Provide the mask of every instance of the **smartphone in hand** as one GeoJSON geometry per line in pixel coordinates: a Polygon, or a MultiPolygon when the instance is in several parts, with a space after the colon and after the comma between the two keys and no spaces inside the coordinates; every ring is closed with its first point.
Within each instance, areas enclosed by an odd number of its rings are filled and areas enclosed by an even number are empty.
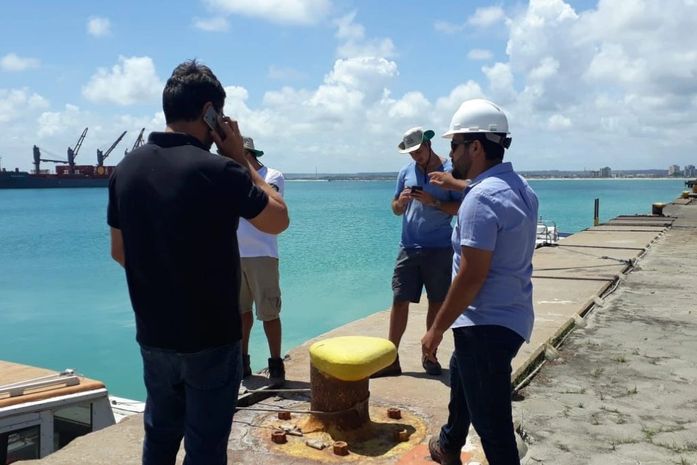
{"type": "Polygon", "coordinates": [[[218,121],[219,115],[217,111],[216,111],[211,104],[204,114],[203,118],[204,120],[211,130],[215,131],[223,141],[225,138],[225,133],[221,127],[218,121]]]}
{"type": "Polygon", "coordinates": [[[417,191],[423,191],[423,187],[418,185],[415,185],[410,187],[410,191],[413,193],[417,191]]]}

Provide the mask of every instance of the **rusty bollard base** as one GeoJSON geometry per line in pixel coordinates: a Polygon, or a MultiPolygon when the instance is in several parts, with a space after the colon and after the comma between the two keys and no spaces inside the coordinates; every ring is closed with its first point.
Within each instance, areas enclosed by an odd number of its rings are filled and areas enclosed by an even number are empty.
{"type": "MultiPolygon", "coordinates": [[[[372,401],[369,409],[370,421],[359,429],[348,431],[342,431],[308,414],[294,413],[290,419],[279,420],[278,412],[258,414],[253,423],[261,427],[254,430],[260,454],[265,447],[267,452],[277,456],[277,463],[284,463],[283,455],[305,460],[309,463],[370,463],[393,462],[395,457],[402,456],[424,441],[428,434],[426,422],[419,416],[409,410],[393,406],[377,405],[372,401]],[[269,429],[285,432],[286,443],[280,443],[268,439],[269,429]],[[341,441],[347,445],[341,448],[340,454],[346,452],[346,455],[336,455],[334,444],[341,441]],[[400,418],[393,418],[398,414],[400,418]]],[[[297,412],[310,409],[310,403],[287,400],[277,407],[297,412]]]]}

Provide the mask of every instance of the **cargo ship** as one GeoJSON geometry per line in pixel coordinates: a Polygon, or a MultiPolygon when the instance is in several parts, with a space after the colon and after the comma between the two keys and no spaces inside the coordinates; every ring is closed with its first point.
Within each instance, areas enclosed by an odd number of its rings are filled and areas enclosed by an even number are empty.
{"type": "MultiPolygon", "coordinates": [[[[75,145],[67,149],[67,160],[60,160],[43,158],[41,150],[38,146],[33,145],[33,160],[34,168],[31,172],[21,171],[17,168],[13,170],[1,169],[0,174],[0,189],[13,189],[62,188],[85,188],[104,187],[108,185],[109,178],[115,167],[105,165],[104,162],[124,137],[127,131],[123,132],[106,151],[97,150],[97,165],[77,165],[75,161],[89,128],[85,128],[75,145]],[[55,174],[41,167],[41,162],[50,163],[56,163],[55,174]]],[[[132,147],[131,151],[143,144],[143,135],[145,128],[143,128],[132,147]]],[[[126,149],[125,154],[130,153],[126,149]]]]}

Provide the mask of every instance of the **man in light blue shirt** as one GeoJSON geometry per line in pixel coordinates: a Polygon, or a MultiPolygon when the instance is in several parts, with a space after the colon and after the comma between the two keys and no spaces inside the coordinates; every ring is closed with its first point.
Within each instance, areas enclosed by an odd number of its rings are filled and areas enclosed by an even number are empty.
{"type": "Polygon", "coordinates": [[[503,156],[511,141],[506,116],[500,108],[488,100],[476,99],[464,102],[453,117],[449,130],[443,137],[452,138],[450,155],[454,166],[453,177],[472,179],[458,212],[457,221],[452,237],[454,252],[452,284],[433,324],[422,339],[423,355],[431,358],[448,327],[453,329],[455,350],[450,362],[451,390],[448,422],[428,444],[432,458],[443,465],[460,465],[460,450],[465,443],[471,423],[481,438],[488,462],[492,465],[520,464],[513,430],[511,400],[511,362],[524,340],[530,341],[534,318],[532,296],[532,257],[535,246],[538,198],[524,179],[514,172],[511,163],[503,163],[503,156]]]}
{"type": "MultiPolygon", "coordinates": [[[[427,293],[428,303],[426,327],[430,327],[449,287],[452,262],[452,252],[450,248],[450,239],[452,232],[452,216],[456,214],[461,200],[461,193],[447,190],[436,184],[429,182],[429,174],[449,172],[451,168],[450,160],[439,157],[432,149],[430,139],[435,135],[433,131],[415,127],[406,132],[398,147],[400,152],[411,155],[412,161],[400,170],[391,206],[394,214],[402,216],[402,233],[399,252],[392,279],[393,301],[390,319],[389,338],[398,348],[407,324],[410,302],[418,303],[424,287],[427,293]]],[[[422,366],[428,374],[435,376],[441,375],[441,367],[434,355],[429,358],[422,358],[422,366]]],[[[401,368],[398,356],[393,364],[378,372],[373,377],[401,375],[401,368]]]]}

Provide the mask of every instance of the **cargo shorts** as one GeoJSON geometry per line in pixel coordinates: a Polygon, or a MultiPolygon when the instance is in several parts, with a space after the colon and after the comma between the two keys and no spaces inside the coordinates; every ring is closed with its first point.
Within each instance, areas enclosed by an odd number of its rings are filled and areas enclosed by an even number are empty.
{"type": "Polygon", "coordinates": [[[254,305],[257,319],[261,321],[270,321],[279,318],[281,307],[281,294],[279,282],[279,262],[277,258],[271,257],[244,257],[240,259],[241,267],[240,314],[251,312],[254,305]]]}
{"type": "Polygon", "coordinates": [[[393,297],[395,301],[406,301],[418,303],[424,286],[426,290],[428,300],[432,302],[442,302],[447,294],[451,281],[453,251],[450,247],[445,248],[433,248],[411,249],[400,248],[395,267],[392,280],[393,297]]]}

